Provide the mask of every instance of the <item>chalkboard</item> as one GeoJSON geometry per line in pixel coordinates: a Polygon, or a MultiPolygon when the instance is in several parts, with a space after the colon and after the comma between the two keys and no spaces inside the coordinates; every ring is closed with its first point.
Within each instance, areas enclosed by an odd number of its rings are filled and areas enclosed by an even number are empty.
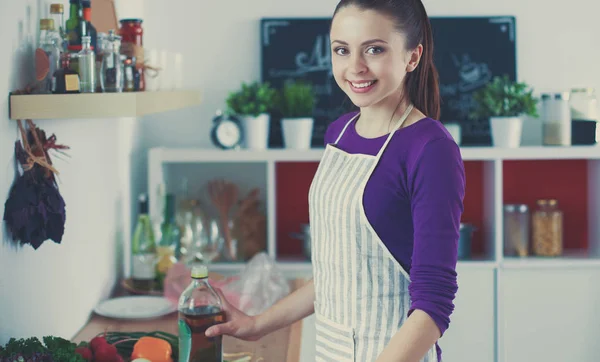
{"type": "MultiPolygon", "coordinates": [[[[472,105],[471,94],[484,85],[494,76],[506,74],[512,79],[516,79],[515,17],[431,17],[434,36],[434,60],[439,71],[442,105],[440,121],[445,122],[457,122],[461,124],[463,145],[491,144],[488,120],[470,120],[467,116],[472,105]]],[[[342,114],[355,108],[347,97],[338,87],[331,72],[331,55],[329,43],[330,18],[263,18],[261,22],[261,79],[280,89],[287,79],[310,81],[315,87],[318,99],[315,112],[315,126],[312,143],[313,147],[323,147],[325,129],[329,124],[342,114]]],[[[272,119],[269,146],[275,148],[283,146],[279,115],[275,114],[272,119]]]]}

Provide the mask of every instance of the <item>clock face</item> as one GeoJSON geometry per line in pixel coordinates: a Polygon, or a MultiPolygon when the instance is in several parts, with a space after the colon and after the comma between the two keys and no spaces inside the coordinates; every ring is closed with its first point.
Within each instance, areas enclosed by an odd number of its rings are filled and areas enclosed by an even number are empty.
{"type": "Polygon", "coordinates": [[[241,140],[241,131],[238,125],[234,122],[230,120],[225,119],[220,122],[216,127],[216,137],[218,141],[223,147],[227,148],[231,148],[237,145],[241,140]]]}

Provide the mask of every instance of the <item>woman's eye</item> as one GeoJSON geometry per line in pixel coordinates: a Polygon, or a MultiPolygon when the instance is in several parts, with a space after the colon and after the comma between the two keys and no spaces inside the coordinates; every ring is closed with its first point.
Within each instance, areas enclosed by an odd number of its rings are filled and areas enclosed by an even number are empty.
{"type": "Polygon", "coordinates": [[[383,48],[376,46],[372,46],[367,49],[367,53],[370,54],[375,55],[373,54],[378,54],[383,52],[383,48]]]}
{"type": "Polygon", "coordinates": [[[338,47],[334,49],[334,52],[339,55],[345,55],[347,54],[347,50],[345,48],[341,47],[338,47]]]}

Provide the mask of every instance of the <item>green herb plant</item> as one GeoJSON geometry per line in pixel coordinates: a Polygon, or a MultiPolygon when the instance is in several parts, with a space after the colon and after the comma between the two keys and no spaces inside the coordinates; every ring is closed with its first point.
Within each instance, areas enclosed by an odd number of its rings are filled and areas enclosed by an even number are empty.
{"type": "Polygon", "coordinates": [[[272,111],[276,106],[278,93],[269,83],[253,82],[251,83],[242,83],[241,87],[238,91],[232,92],[227,97],[226,102],[229,112],[239,115],[246,116],[258,116],[258,115],[272,111]]]}
{"type": "Polygon", "coordinates": [[[533,96],[533,90],[525,83],[511,81],[506,74],[502,77],[496,76],[484,87],[474,92],[473,97],[475,106],[470,115],[471,119],[488,119],[491,117],[518,117],[526,115],[534,117],[538,117],[537,107],[538,99],[533,96]]]}
{"type": "Polygon", "coordinates": [[[0,346],[0,361],[8,361],[19,360],[19,356],[25,361],[31,360],[34,356],[39,360],[50,360],[64,362],[85,362],[85,359],[79,354],[75,352],[77,345],[70,341],[59,337],[51,336],[42,337],[43,343],[36,337],[25,338],[17,339],[12,337],[4,347],[0,346]]]}
{"type": "Polygon", "coordinates": [[[279,109],[284,118],[289,118],[312,117],[316,101],[315,93],[312,84],[304,81],[287,81],[284,85],[279,98],[279,109]]]}

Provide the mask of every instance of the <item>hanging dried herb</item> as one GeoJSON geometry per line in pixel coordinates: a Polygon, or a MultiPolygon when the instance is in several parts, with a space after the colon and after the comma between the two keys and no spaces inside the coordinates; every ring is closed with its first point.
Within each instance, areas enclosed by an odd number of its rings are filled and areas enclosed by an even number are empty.
{"type": "Polygon", "coordinates": [[[48,152],[50,149],[61,150],[68,149],[67,145],[56,145],[56,135],[47,138],[44,131],[35,126],[31,120],[27,120],[28,130],[24,128],[22,122],[18,120],[19,129],[21,134],[21,140],[15,142],[16,176],[5,205],[4,220],[13,241],[21,245],[30,244],[34,249],[38,249],[43,242],[50,239],[56,243],[61,243],[66,219],[65,203],[59,192],[55,177],[58,172],[53,166],[48,152]]]}

